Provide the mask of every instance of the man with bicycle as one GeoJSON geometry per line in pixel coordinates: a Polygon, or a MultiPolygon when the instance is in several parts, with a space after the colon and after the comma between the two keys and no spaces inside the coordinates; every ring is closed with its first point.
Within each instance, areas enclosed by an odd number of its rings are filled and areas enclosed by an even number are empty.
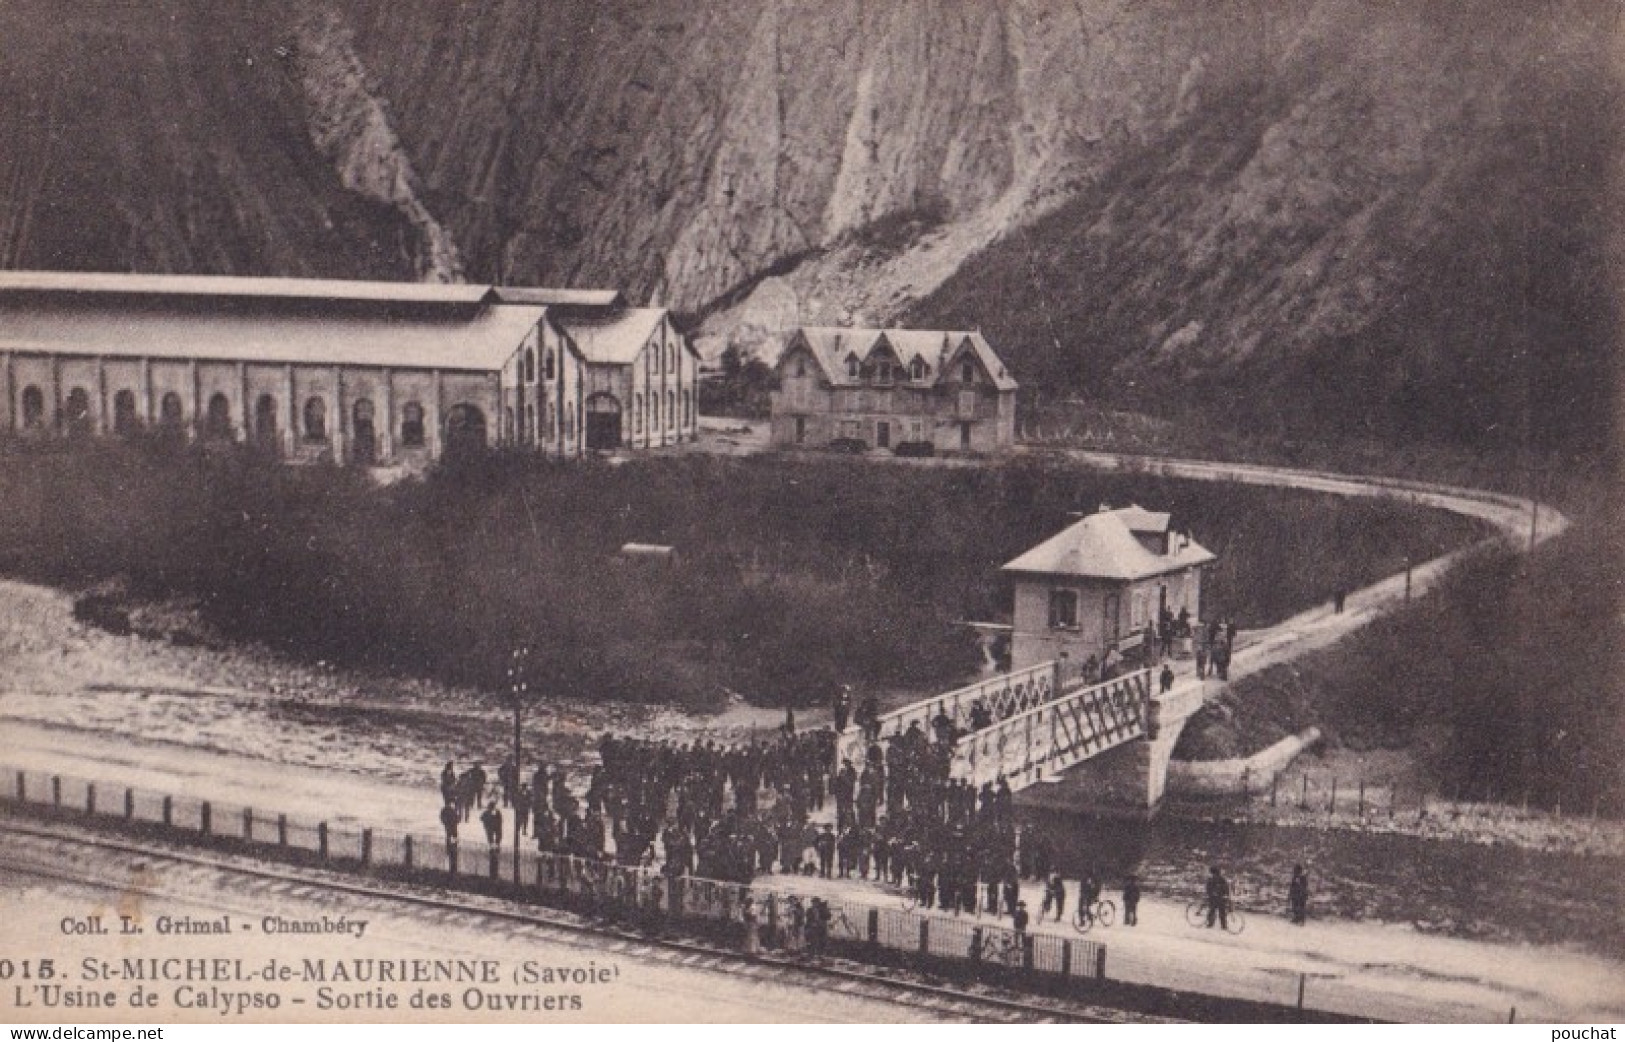
{"type": "Polygon", "coordinates": [[[1206,883],[1207,916],[1206,923],[1207,928],[1213,928],[1216,918],[1222,930],[1228,930],[1228,920],[1231,890],[1230,886],[1217,865],[1210,867],[1210,873],[1206,883]]]}

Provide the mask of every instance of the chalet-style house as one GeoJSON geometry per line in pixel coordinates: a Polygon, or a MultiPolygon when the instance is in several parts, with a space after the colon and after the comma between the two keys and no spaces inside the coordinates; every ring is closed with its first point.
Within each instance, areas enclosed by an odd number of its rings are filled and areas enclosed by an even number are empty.
{"type": "Polygon", "coordinates": [[[802,327],[790,335],[776,369],[780,388],[772,396],[772,443],[776,446],[824,447],[836,443],[846,448],[906,450],[927,447],[934,453],[999,453],[1015,445],[1016,382],[980,332],[802,327]]]}

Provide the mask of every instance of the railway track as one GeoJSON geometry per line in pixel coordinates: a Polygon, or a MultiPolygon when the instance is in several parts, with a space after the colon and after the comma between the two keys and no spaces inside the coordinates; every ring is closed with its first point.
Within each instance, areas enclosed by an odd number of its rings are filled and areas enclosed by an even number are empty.
{"type": "Polygon", "coordinates": [[[1024,995],[982,984],[943,984],[915,973],[830,959],[815,963],[770,956],[748,958],[687,937],[652,938],[556,910],[516,906],[497,899],[400,884],[365,881],[325,871],[259,863],[247,858],[186,851],[65,829],[43,828],[12,820],[0,821],[0,836],[7,837],[0,855],[0,870],[52,881],[207,903],[221,911],[253,916],[264,913],[263,898],[330,898],[337,894],[370,907],[431,921],[473,918],[523,930],[526,936],[627,958],[725,974],[734,979],[810,988],[929,1012],[933,1018],[978,1022],[1047,1023],[1169,1023],[1177,1021],[1073,1000],[1024,995]]]}

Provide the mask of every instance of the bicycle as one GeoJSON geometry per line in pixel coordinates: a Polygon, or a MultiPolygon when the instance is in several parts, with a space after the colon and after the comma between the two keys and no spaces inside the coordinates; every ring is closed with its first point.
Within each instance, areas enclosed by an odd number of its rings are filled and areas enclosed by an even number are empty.
{"type": "Polygon", "coordinates": [[[1112,901],[1103,899],[1088,907],[1080,906],[1075,912],[1073,919],[1073,927],[1080,933],[1087,933],[1093,926],[1110,927],[1115,923],[1116,907],[1112,901]]]}
{"type": "MultiPolygon", "coordinates": [[[[1193,928],[1206,927],[1208,922],[1209,904],[1206,898],[1192,902],[1186,909],[1186,922],[1193,928]]],[[[1245,927],[1245,917],[1236,907],[1233,902],[1227,902],[1224,918],[1224,931],[1235,936],[1242,933],[1245,927]]]]}

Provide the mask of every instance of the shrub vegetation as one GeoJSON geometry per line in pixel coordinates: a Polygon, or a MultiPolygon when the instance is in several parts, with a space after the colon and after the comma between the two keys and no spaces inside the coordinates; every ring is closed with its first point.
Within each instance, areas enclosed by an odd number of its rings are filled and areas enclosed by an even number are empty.
{"type": "Polygon", "coordinates": [[[1220,555],[1207,588],[1207,608],[1246,627],[1267,624],[1351,586],[1463,543],[1476,527],[1449,515],[1394,502],[1346,501],[1313,494],[1097,473],[1032,460],[985,468],[934,468],[824,459],[678,457],[624,462],[553,462],[495,455],[380,490],[355,471],[289,467],[234,448],[174,450],[151,444],[13,444],[0,450],[0,570],[43,581],[77,586],[121,576],[135,597],[195,597],[208,624],[229,637],[259,641],[301,656],[502,689],[512,648],[528,644],[538,689],[577,695],[706,704],[727,687],[765,705],[818,703],[836,682],[922,691],[960,682],[976,667],[977,651],[963,620],[1006,617],[1010,595],[997,566],[1102,503],[1163,508],[1220,555]],[[618,551],[628,541],[674,546],[675,560],[627,559],[618,551]]]}

